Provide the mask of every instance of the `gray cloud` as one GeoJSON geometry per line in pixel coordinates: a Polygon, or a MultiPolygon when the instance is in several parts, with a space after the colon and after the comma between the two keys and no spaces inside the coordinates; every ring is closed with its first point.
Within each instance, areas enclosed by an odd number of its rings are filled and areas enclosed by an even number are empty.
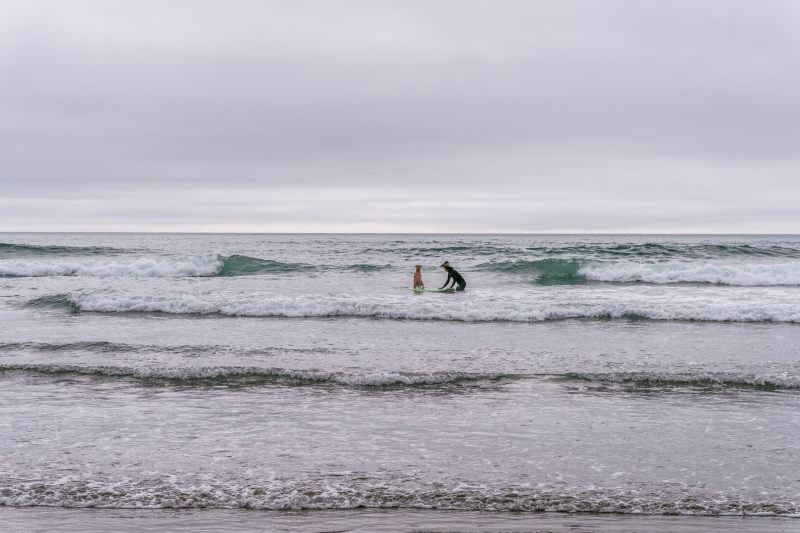
{"type": "Polygon", "coordinates": [[[791,207],[800,199],[800,103],[800,7],[794,2],[681,1],[433,2],[42,2],[33,0],[0,4],[0,183],[4,198],[0,229],[200,229],[297,230],[494,231],[800,231],[800,218],[791,207]]]}

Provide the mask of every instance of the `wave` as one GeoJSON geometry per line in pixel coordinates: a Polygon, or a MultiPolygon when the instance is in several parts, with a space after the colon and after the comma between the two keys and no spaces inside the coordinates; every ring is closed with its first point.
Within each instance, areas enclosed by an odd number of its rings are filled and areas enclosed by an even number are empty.
{"type": "Polygon", "coordinates": [[[582,263],[576,260],[558,259],[542,259],[542,260],[494,262],[483,263],[478,265],[476,269],[505,273],[533,275],[537,284],[545,285],[568,284],[583,284],[587,282],[587,278],[581,273],[582,263]]]}
{"type": "Polygon", "coordinates": [[[497,246],[486,244],[456,244],[443,246],[437,243],[429,243],[424,241],[409,243],[401,243],[397,246],[387,246],[375,248],[367,248],[361,251],[366,254],[382,254],[422,257],[432,257],[439,258],[439,263],[451,256],[482,256],[505,255],[513,255],[525,253],[522,248],[516,247],[497,246]]]}
{"type": "Polygon", "coordinates": [[[400,298],[374,296],[367,299],[346,295],[338,296],[304,295],[295,297],[277,296],[246,296],[230,299],[208,296],[179,295],[171,297],[129,296],[108,293],[58,294],[29,300],[24,306],[31,308],[58,308],[72,312],[151,313],[253,317],[318,318],[329,317],[350,317],[380,319],[436,320],[474,322],[533,322],[572,319],[678,320],[721,322],[779,322],[800,323],[800,308],[792,301],[778,301],[768,304],[735,299],[719,302],[667,298],[625,302],[611,299],[586,302],[553,303],[549,301],[512,300],[430,299],[421,306],[418,302],[400,298]]]}
{"type": "Polygon", "coordinates": [[[214,274],[220,276],[230,276],[255,275],[269,273],[285,273],[302,272],[314,269],[313,265],[301,263],[289,263],[238,255],[233,255],[228,257],[217,257],[221,264],[214,274]]]}
{"type": "Polygon", "coordinates": [[[534,255],[536,259],[595,260],[609,260],[628,259],[632,260],[705,259],[728,259],[742,257],[765,258],[800,258],[800,248],[788,243],[766,242],[762,244],[736,243],[727,244],[694,242],[646,242],[634,243],[607,242],[591,243],[579,242],[574,244],[551,246],[536,244],[528,245],[510,245],[498,243],[440,245],[442,244],[421,242],[417,243],[400,243],[396,246],[386,246],[378,248],[366,248],[363,253],[416,255],[424,257],[439,257],[443,260],[449,258],[443,256],[464,257],[488,257],[529,256],[534,255]]]}
{"type": "Polygon", "coordinates": [[[267,385],[290,386],[319,386],[332,385],[369,388],[428,387],[442,387],[466,385],[495,384],[502,381],[522,378],[514,375],[455,372],[405,372],[383,371],[346,373],[348,372],[252,367],[145,367],[135,368],[105,365],[90,366],[40,363],[0,365],[0,373],[19,372],[57,376],[89,376],[120,379],[132,379],[136,381],[170,383],[180,385],[227,386],[250,386],[267,385]]]}
{"type": "Polygon", "coordinates": [[[712,491],[704,488],[671,483],[647,483],[637,487],[595,486],[584,487],[542,482],[535,487],[462,482],[454,483],[426,483],[400,477],[341,474],[336,477],[254,480],[250,483],[228,482],[186,474],[158,475],[152,472],[147,480],[80,476],[66,476],[56,480],[22,482],[18,479],[0,479],[0,506],[55,506],[71,508],[156,508],[179,509],[198,508],[280,510],[310,510],[366,508],[381,509],[388,508],[528,512],[565,512],[711,516],[716,515],[768,515],[797,517],[800,513],[800,504],[790,496],[771,494],[742,494],[731,488],[726,491],[712,491]]]}
{"type": "Polygon", "coordinates": [[[236,276],[282,273],[304,272],[315,268],[314,266],[300,263],[287,263],[238,255],[227,257],[211,254],[190,257],[172,258],[140,258],[132,260],[59,261],[8,261],[0,262],[0,277],[40,277],[63,276],[125,277],[191,277],[236,276]]]}
{"type": "Polygon", "coordinates": [[[544,285],[564,284],[569,285],[584,284],[590,281],[625,283],[636,282],[659,284],[684,283],[696,283],[738,286],[761,286],[800,285],[800,262],[739,264],[683,263],[647,263],[583,261],[560,259],[546,259],[531,261],[492,262],[480,264],[477,268],[481,270],[532,276],[537,284],[544,285]]]}
{"type": "Polygon", "coordinates": [[[800,258],[800,248],[787,243],[766,242],[762,244],[736,243],[725,244],[694,242],[644,242],[636,243],[604,242],[594,243],[578,242],[574,244],[551,246],[539,244],[523,245],[511,245],[502,243],[462,244],[444,245],[422,241],[413,243],[400,242],[394,245],[364,249],[364,253],[413,255],[423,257],[438,257],[442,260],[454,257],[482,257],[535,256],[535,259],[602,260],[628,259],[633,260],[703,259],[708,260],[744,257],[773,258],[800,258]]]}
{"type": "Polygon", "coordinates": [[[212,276],[217,274],[223,266],[223,261],[216,255],[203,255],[194,257],[161,259],[162,258],[141,258],[133,260],[62,261],[26,261],[0,262],[0,277],[36,277],[69,276],[118,277],[159,277],[212,276]]]}
{"type": "Polygon", "coordinates": [[[526,251],[549,256],[566,256],[570,258],[582,258],[590,260],[615,259],[667,259],[671,258],[690,259],[708,259],[748,257],[800,258],[800,248],[781,244],[754,245],[750,244],[723,244],[671,242],[667,243],[619,243],[579,244],[555,247],[537,246],[527,247],[526,251]]]}
{"type": "Polygon", "coordinates": [[[11,243],[0,243],[0,257],[5,256],[36,256],[65,255],[72,256],[115,255],[131,252],[129,250],[107,247],[82,247],[60,246],[47,246],[11,243]]]}
{"type": "Polygon", "coordinates": [[[602,386],[620,385],[634,389],[752,389],[766,391],[800,389],[800,376],[786,372],[775,374],[751,374],[727,372],[614,372],[606,373],[568,372],[563,374],[489,373],[445,371],[416,372],[398,371],[372,371],[352,372],[235,366],[151,367],[128,367],[109,365],[84,365],[49,363],[26,363],[22,364],[0,364],[0,373],[20,373],[50,376],[78,377],[83,376],[101,378],[131,380],[148,384],[168,384],[182,386],[229,386],[233,387],[256,386],[339,386],[374,389],[389,388],[438,388],[494,386],[520,380],[549,380],[562,383],[588,383],[602,386]]]}
{"type": "Polygon", "coordinates": [[[662,284],[685,282],[716,284],[738,286],[761,286],[800,285],[800,262],[772,264],[720,264],[698,263],[660,264],[625,263],[589,263],[580,267],[579,272],[589,280],[613,282],[640,282],[662,284]]]}
{"type": "Polygon", "coordinates": [[[671,373],[667,372],[621,372],[599,373],[573,372],[558,376],[553,379],[568,381],[574,380],[606,385],[610,384],[632,386],[638,388],[719,388],[768,390],[789,389],[800,389],[800,376],[786,372],[778,374],[743,374],[728,372],[671,373]]]}
{"type": "Polygon", "coordinates": [[[62,352],[102,354],[167,355],[171,358],[177,356],[248,357],[277,356],[291,354],[327,354],[332,352],[331,348],[323,347],[305,348],[280,346],[276,347],[263,346],[258,348],[243,348],[226,345],[199,345],[131,344],[102,341],[77,341],[60,343],[18,342],[0,343],[0,354],[49,354],[62,352]]]}

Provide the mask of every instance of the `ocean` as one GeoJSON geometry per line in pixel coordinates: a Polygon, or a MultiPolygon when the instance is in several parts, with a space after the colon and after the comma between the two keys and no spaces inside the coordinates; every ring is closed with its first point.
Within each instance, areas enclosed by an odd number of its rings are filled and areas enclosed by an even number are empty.
{"type": "Polygon", "coordinates": [[[451,530],[562,528],[574,522],[605,530],[699,520],[728,529],[800,530],[800,236],[235,234],[0,233],[0,519],[81,531],[100,516],[103,526],[133,530],[150,520],[208,520],[220,527],[310,528],[333,520],[339,529],[413,529],[432,524],[451,530]],[[421,264],[425,286],[436,289],[446,281],[445,259],[467,279],[464,293],[416,293],[410,289],[415,264],[421,264]]]}

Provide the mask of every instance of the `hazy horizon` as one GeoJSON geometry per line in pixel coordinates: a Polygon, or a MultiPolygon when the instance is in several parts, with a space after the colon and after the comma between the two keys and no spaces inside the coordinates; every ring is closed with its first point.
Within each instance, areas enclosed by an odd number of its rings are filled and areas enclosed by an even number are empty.
{"type": "Polygon", "coordinates": [[[611,236],[619,237],[630,236],[645,236],[708,237],[767,237],[798,236],[800,233],[679,233],[633,232],[621,233],[599,232],[462,232],[328,232],[324,231],[310,232],[242,232],[212,231],[59,231],[8,231],[2,230],[0,234],[57,234],[61,233],[70,234],[140,234],[209,235],[366,235],[395,235],[430,236],[443,235],[466,236],[484,235],[489,236],[611,236]]]}

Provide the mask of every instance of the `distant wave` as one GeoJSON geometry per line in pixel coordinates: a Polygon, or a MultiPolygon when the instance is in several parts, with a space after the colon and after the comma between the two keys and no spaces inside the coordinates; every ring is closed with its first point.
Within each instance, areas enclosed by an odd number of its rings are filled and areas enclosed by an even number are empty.
{"type": "Polygon", "coordinates": [[[253,367],[144,367],[134,368],[104,365],[90,366],[38,363],[0,365],[0,372],[21,372],[50,375],[78,375],[111,378],[125,378],[146,381],[163,381],[183,385],[215,385],[250,386],[261,385],[306,386],[338,385],[352,387],[382,388],[446,386],[478,384],[479,382],[492,383],[516,377],[510,375],[455,372],[396,372],[390,371],[340,372],[253,367]]]}
{"type": "Polygon", "coordinates": [[[7,256],[18,256],[67,255],[71,256],[98,255],[114,255],[130,252],[127,250],[108,247],[82,247],[60,246],[48,246],[8,243],[0,243],[0,257],[7,256]]]}
{"type": "Polygon", "coordinates": [[[99,277],[195,277],[256,275],[260,274],[305,272],[316,267],[300,263],[287,263],[238,255],[227,257],[209,254],[190,257],[172,258],[141,258],[126,260],[111,260],[107,259],[86,261],[55,260],[45,261],[0,261],[0,277],[90,276],[99,277]]]}
{"type": "Polygon", "coordinates": [[[535,486],[525,486],[462,482],[453,484],[425,483],[396,474],[367,477],[363,474],[341,474],[337,476],[291,479],[273,478],[266,481],[222,481],[180,473],[161,477],[156,473],[150,473],[146,481],[117,477],[112,479],[96,474],[62,476],[51,480],[24,481],[0,477],[0,505],[13,507],[30,506],[54,506],[72,508],[203,508],[284,510],[378,508],[432,509],[481,511],[614,513],[664,515],[757,515],[800,516],[800,504],[790,496],[766,494],[713,491],[698,487],[656,482],[620,487],[609,480],[609,486],[571,486],[566,483],[539,483],[535,486]]]}
{"type": "Polygon", "coordinates": [[[761,286],[800,285],[800,262],[737,264],[685,263],[648,263],[583,261],[560,259],[545,259],[532,261],[511,261],[479,264],[477,268],[481,270],[526,275],[530,275],[537,284],[545,285],[564,284],[570,285],[583,284],[589,281],[616,282],[620,283],[639,282],[659,284],[682,283],[697,283],[739,286],[761,286]]]}
{"type": "Polygon", "coordinates": [[[190,257],[168,258],[142,258],[122,260],[112,259],[82,260],[59,259],[41,260],[10,260],[0,261],[0,277],[40,277],[63,276],[124,277],[207,277],[218,276],[225,277],[270,274],[288,274],[318,271],[340,270],[366,273],[379,272],[393,267],[388,264],[377,264],[359,263],[348,265],[336,266],[277,261],[240,255],[224,256],[208,254],[190,257]]]}
{"type": "Polygon", "coordinates": [[[800,258],[800,248],[777,244],[752,245],[748,244],[720,244],[673,242],[671,243],[596,243],[554,247],[538,246],[527,247],[526,251],[551,256],[564,256],[575,259],[582,258],[587,260],[628,259],[707,259],[751,257],[800,258]]]}
{"type": "Polygon", "coordinates": [[[511,246],[503,244],[447,244],[424,242],[411,244],[403,242],[376,248],[365,249],[364,253],[374,253],[406,256],[410,254],[422,257],[435,257],[452,260],[457,257],[484,257],[488,259],[527,256],[534,260],[545,259],[584,260],[705,260],[747,258],[773,258],[800,259],[800,248],[791,245],[766,242],[762,244],[736,243],[725,244],[694,242],[625,243],[615,242],[576,243],[566,245],[550,246],[539,244],[511,246]]]}
{"type": "Polygon", "coordinates": [[[444,245],[422,241],[411,244],[399,244],[395,246],[385,246],[374,248],[367,248],[362,251],[366,254],[399,255],[406,257],[410,256],[417,257],[436,257],[440,262],[451,257],[487,256],[485,257],[516,255],[525,253],[522,248],[516,248],[486,244],[482,245],[477,244],[463,245],[456,244],[452,245],[444,245]]]}
{"type": "Polygon", "coordinates": [[[62,294],[40,297],[27,302],[28,308],[47,307],[61,308],[73,312],[148,313],[216,315],[252,317],[360,317],[378,319],[407,319],[418,320],[539,322],[547,320],[578,319],[684,320],[722,322],[800,322],[800,307],[794,301],[781,301],[769,303],[741,301],[711,302],[692,300],[668,299],[631,302],[604,300],[584,303],[578,302],[552,303],[548,301],[506,300],[427,300],[423,306],[419,302],[393,297],[373,297],[304,295],[295,297],[245,296],[228,299],[223,297],[180,295],[170,297],[130,296],[108,293],[62,294]]]}
{"type": "Polygon", "coordinates": [[[440,243],[423,241],[414,243],[400,242],[376,248],[368,248],[363,251],[369,253],[414,255],[422,257],[439,257],[443,260],[455,257],[485,257],[534,256],[534,259],[599,260],[616,260],[623,259],[636,260],[703,259],[707,260],[746,257],[800,258],[800,249],[788,244],[781,244],[766,242],[762,244],[749,244],[741,243],[719,244],[696,242],[654,242],[628,243],[612,242],[578,243],[556,246],[550,246],[538,244],[511,246],[503,244],[460,244],[444,245],[440,243]]]}
{"type": "Polygon", "coordinates": [[[74,261],[64,260],[38,261],[0,261],[0,277],[33,277],[66,276],[123,277],[172,277],[195,276],[212,276],[217,274],[223,266],[223,261],[216,255],[203,255],[187,258],[142,258],[127,260],[108,260],[74,261]]]}

